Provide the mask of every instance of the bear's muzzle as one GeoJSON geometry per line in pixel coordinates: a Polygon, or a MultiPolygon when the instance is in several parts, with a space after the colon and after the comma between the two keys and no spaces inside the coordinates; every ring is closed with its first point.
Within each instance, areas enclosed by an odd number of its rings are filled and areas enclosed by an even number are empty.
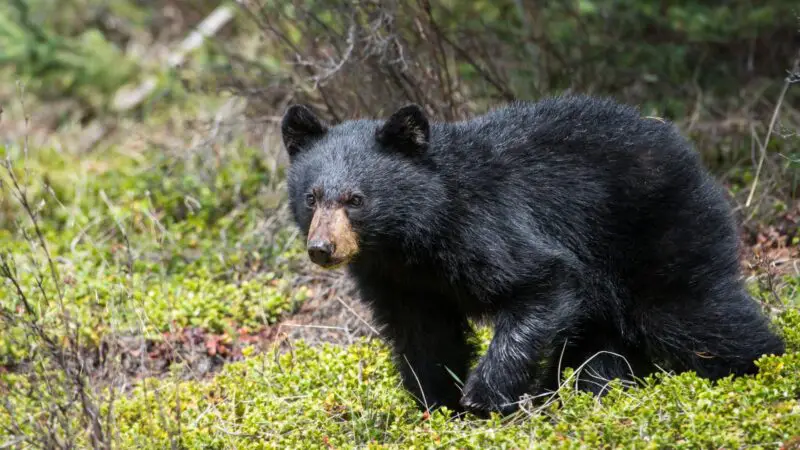
{"type": "Polygon", "coordinates": [[[310,260],[321,267],[328,269],[334,269],[349,262],[359,251],[358,240],[347,215],[345,208],[339,206],[335,207],[329,207],[319,206],[314,213],[310,227],[307,242],[307,250],[310,260]]]}

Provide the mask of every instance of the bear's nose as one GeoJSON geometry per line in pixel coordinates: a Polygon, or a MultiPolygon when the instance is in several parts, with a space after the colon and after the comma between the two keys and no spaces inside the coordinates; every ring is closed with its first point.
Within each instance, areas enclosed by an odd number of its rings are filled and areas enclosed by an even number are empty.
{"type": "Polygon", "coordinates": [[[312,262],[319,265],[324,266],[329,264],[334,250],[334,246],[332,242],[321,240],[314,240],[308,243],[307,250],[308,254],[312,262]]]}

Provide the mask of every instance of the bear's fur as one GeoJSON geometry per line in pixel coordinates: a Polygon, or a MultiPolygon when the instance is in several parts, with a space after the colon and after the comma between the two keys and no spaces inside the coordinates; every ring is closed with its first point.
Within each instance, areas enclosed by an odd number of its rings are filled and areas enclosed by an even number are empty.
{"type": "Polygon", "coordinates": [[[392,347],[403,383],[421,405],[471,411],[480,415],[513,412],[521,395],[556,388],[561,369],[584,365],[579,387],[600,395],[609,379],[643,377],[659,367],[676,371],[692,370],[709,379],[757,372],[753,362],[763,354],[782,354],[785,346],[740,281],[737,230],[723,190],[707,172],[689,142],[667,121],[642,117],[636,109],[605,98],[577,95],[548,98],[535,103],[515,103],[466,121],[447,123],[430,122],[418,105],[404,106],[385,120],[350,120],[331,127],[302,105],[289,107],[281,123],[284,143],[290,157],[288,191],[294,220],[307,238],[310,258],[323,267],[346,266],[392,347]],[[474,355],[469,319],[489,319],[495,328],[488,350],[470,372],[474,355]]]}

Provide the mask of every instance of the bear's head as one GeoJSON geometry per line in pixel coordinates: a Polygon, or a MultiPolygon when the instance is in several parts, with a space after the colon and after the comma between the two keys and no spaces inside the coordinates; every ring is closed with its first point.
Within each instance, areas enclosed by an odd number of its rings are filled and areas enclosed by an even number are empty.
{"type": "Polygon", "coordinates": [[[281,123],[282,139],[290,161],[287,180],[290,205],[296,224],[304,234],[310,260],[323,268],[334,268],[349,263],[366,251],[385,251],[395,245],[418,241],[429,223],[429,216],[443,192],[436,173],[426,155],[429,147],[430,125],[421,108],[414,104],[399,109],[386,120],[350,120],[331,127],[305,106],[293,105],[287,109],[281,123]]]}

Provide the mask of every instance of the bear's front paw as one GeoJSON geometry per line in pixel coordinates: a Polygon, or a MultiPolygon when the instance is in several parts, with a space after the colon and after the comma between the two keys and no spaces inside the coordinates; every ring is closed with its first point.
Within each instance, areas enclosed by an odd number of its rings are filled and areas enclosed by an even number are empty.
{"type": "Polygon", "coordinates": [[[517,410],[518,406],[516,402],[489,386],[477,373],[469,376],[461,397],[460,404],[468,411],[482,418],[488,418],[491,412],[497,412],[504,416],[512,413],[517,410]]]}

